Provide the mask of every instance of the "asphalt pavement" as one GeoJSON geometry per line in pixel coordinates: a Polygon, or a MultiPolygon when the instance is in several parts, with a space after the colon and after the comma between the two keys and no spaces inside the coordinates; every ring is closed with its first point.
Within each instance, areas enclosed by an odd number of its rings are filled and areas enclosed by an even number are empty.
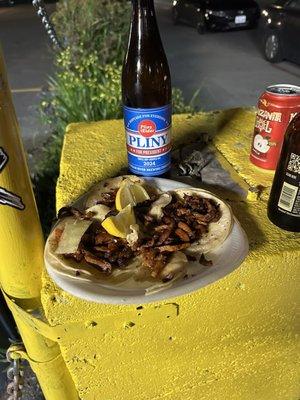
{"type": "Polygon", "coordinates": [[[223,32],[209,32],[203,35],[199,35],[195,28],[183,25],[173,25],[171,17],[170,0],[157,0],[158,16],[161,34],[167,53],[171,69],[173,85],[180,87],[183,91],[187,100],[191,99],[194,93],[199,89],[199,95],[197,103],[201,110],[210,110],[241,106],[255,106],[259,96],[267,85],[279,83],[288,83],[300,85],[300,66],[287,62],[276,64],[271,64],[264,59],[261,49],[261,36],[259,30],[239,30],[223,32]]]}
{"type": "MultiPolygon", "coordinates": [[[[187,101],[191,99],[195,92],[199,92],[196,104],[200,110],[210,110],[241,106],[254,106],[257,102],[258,97],[267,85],[278,83],[300,84],[300,67],[287,61],[275,65],[268,62],[264,59],[261,50],[261,38],[257,30],[241,30],[226,32],[216,32],[199,35],[194,28],[183,25],[173,25],[171,17],[171,0],[156,0],[157,13],[162,39],[164,43],[171,69],[173,85],[181,88],[187,101]]],[[[25,4],[10,8],[0,7],[0,42],[3,46],[12,90],[25,144],[28,150],[39,147],[47,134],[39,119],[38,109],[39,103],[39,90],[46,82],[48,76],[53,72],[52,56],[45,32],[31,5],[25,4]]],[[[55,6],[49,3],[48,8],[52,12],[55,6]]]]}
{"type": "MultiPolygon", "coordinates": [[[[18,4],[14,7],[0,7],[0,45],[2,46],[6,63],[9,80],[13,95],[14,102],[21,127],[24,142],[27,149],[35,148],[39,146],[45,137],[45,130],[41,123],[38,110],[40,89],[46,83],[48,75],[51,74],[53,66],[52,61],[52,56],[47,36],[35,11],[31,4],[18,4]]],[[[51,13],[55,5],[48,3],[47,8],[51,13]]]]}

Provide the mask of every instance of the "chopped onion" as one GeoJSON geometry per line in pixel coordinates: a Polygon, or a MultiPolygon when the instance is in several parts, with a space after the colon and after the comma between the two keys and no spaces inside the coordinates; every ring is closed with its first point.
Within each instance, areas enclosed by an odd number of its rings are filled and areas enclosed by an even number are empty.
{"type": "Polygon", "coordinates": [[[64,230],[61,237],[57,248],[55,252],[57,254],[68,254],[75,253],[77,250],[81,240],[84,234],[93,222],[92,220],[80,220],[73,218],[67,218],[65,223],[64,230]]]}
{"type": "Polygon", "coordinates": [[[172,196],[168,193],[163,193],[151,206],[150,211],[149,209],[149,214],[159,220],[162,218],[163,214],[163,208],[170,204],[172,200],[172,196]]]}
{"type": "Polygon", "coordinates": [[[129,245],[131,246],[135,244],[138,241],[139,237],[139,225],[137,224],[134,224],[130,225],[130,231],[131,231],[128,235],[127,233],[126,239],[129,245]]]}

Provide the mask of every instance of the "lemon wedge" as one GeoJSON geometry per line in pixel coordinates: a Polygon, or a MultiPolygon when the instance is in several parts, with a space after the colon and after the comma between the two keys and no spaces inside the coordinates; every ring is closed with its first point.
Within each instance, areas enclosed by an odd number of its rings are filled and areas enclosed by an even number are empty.
{"type": "Polygon", "coordinates": [[[126,238],[131,231],[130,227],[136,223],[134,212],[131,204],[129,204],[115,216],[107,217],[102,223],[103,228],[110,234],[114,236],[122,238],[126,238]]]}
{"type": "Polygon", "coordinates": [[[147,192],[144,187],[139,184],[136,184],[125,180],[121,185],[116,195],[115,205],[117,210],[119,211],[123,210],[126,206],[131,205],[132,207],[136,205],[149,199],[150,198],[147,192]]]}

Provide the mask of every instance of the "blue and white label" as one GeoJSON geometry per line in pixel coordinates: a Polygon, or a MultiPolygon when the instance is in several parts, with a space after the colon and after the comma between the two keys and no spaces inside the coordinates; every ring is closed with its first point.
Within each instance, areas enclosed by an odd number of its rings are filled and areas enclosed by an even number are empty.
{"type": "Polygon", "coordinates": [[[160,175],[168,171],[171,165],[171,129],[172,113],[171,104],[160,108],[137,109],[124,106],[124,116],[126,135],[129,168],[133,173],[145,176],[153,176],[160,175]]]}

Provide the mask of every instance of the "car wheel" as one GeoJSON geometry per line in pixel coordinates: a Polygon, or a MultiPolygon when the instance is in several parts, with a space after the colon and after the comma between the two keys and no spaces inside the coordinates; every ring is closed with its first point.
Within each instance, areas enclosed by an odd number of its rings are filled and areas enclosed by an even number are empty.
{"type": "Polygon", "coordinates": [[[282,50],[280,38],[277,32],[271,32],[266,35],[266,36],[264,44],[264,52],[266,59],[270,62],[275,63],[279,62],[283,60],[282,50]]]}
{"type": "Polygon", "coordinates": [[[8,2],[8,6],[12,7],[13,6],[15,5],[15,1],[13,0],[8,0],[7,4],[8,2]]]}
{"type": "Polygon", "coordinates": [[[173,22],[175,25],[179,23],[179,13],[176,7],[173,7],[172,12],[172,16],[173,22]]]}
{"type": "Polygon", "coordinates": [[[201,13],[198,18],[197,27],[196,25],[197,29],[197,32],[200,34],[204,34],[206,31],[205,18],[203,14],[201,13]]]}

